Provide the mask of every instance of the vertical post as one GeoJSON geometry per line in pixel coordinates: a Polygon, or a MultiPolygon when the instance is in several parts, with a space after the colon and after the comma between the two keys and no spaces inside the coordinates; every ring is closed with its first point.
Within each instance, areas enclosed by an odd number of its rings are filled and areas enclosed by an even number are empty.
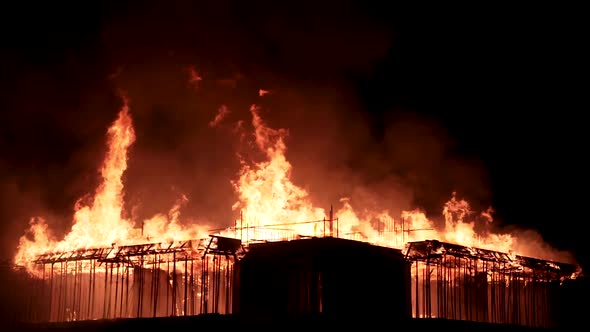
{"type": "Polygon", "coordinates": [[[168,311],[170,299],[169,281],[170,275],[170,264],[169,255],[166,255],[167,270],[166,273],[166,311],[165,315],[168,316],[168,311]]]}
{"type": "MultiPolygon", "coordinates": [[[[43,271],[41,287],[41,299],[45,300],[45,290],[46,284],[45,286],[46,280],[46,265],[44,262],[42,265],[43,271]]],[[[45,311],[44,309],[41,313],[40,311],[40,316],[39,320],[47,320],[45,317],[45,311]]]]}
{"type": "Polygon", "coordinates": [[[49,306],[49,320],[52,321],[53,307],[53,292],[54,294],[53,283],[54,265],[53,261],[51,264],[50,279],[50,287],[49,306]]]}
{"type": "Polygon", "coordinates": [[[416,305],[415,303],[416,310],[416,314],[415,318],[420,318],[420,316],[419,311],[420,313],[419,306],[419,274],[418,270],[419,261],[415,261],[415,299],[416,305]]]}
{"type": "Polygon", "coordinates": [[[96,274],[96,261],[94,258],[91,262],[90,271],[90,278],[89,297],[88,301],[89,305],[89,315],[88,319],[93,319],[96,317],[94,313],[94,302],[95,286],[96,282],[95,278],[96,274]]]}
{"type": "Polygon", "coordinates": [[[157,290],[158,279],[159,271],[157,265],[157,254],[154,253],[153,259],[152,272],[151,282],[150,295],[152,303],[152,317],[156,317],[156,312],[157,306],[156,306],[158,294],[156,290],[157,290]]]}
{"type": "Polygon", "coordinates": [[[176,310],[176,302],[177,300],[176,295],[177,290],[176,275],[176,252],[173,252],[173,266],[172,293],[172,316],[176,316],[177,315],[176,310]]]}
{"type": "MultiPolygon", "coordinates": [[[[112,295],[113,277],[113,272],[114,268],[113,267],[114,263],[112,261],[110,264],[110,274],[108,292],[108,307],[107,318],[111,318],[112,305],[111,304],[112,295]]],[[[108,267],[108,262],[107,265],[108,267]]]]}
{"type": "Polygon", "coordinates": [[[230,312],[230,302],[231,282],[231,267],[230,260],[227,255],[225,258],[226,264],[226,275],[225,296],[226,294],[225,301],[225,314],[229,314],[230,312]]]}
{"type": "Polygon", "coordinates": [[[144,275],[143,271],[144,263],[143,255],[144,254],[140,255],[140,260],[137,268],[139,269],[137,281],[139,284],[137,288],[138,290],[138,297],[137,316],[138,318],[143,316],[143,291],[144,275]]]}
{"type": "Polygon", "coordinates": [[[113,316],[115,319],[117,311],[118,295],[119,276],[119,263],[117,263],[116,275],[115,280],[116,278],[115,287],[115,294],[114,307],[114,311],[113,316]]]}
{"type": "Polygon", "coordinates": [[[205,255],[202,260],[201,283],[201,313],[208,313],[208,282],[209,284],[208,275],[208,257],[205,255]]]}
{"type": "Polygon", "coordinates": [[[108,263],[105,262],[105,274],[104,283],[103,302],[103,319],[105,319],[107,318],[106,309],[107,291],[108,273],[108,263]]]}
{"type": "Polygon", "coordinates": [[[432,309],[430,305],[430,295],[431,297],[430,290],[430,259],[429,257],[426,261],[426,270],[424,270],[424,286],[425,284],[424,290],[426,306],[426,317],[431,318],[432,318],[432,313],[431,311],[432,309]]]}
{"type": "Polygon", "coordinates": [[[125,275],[126,273],[126,289],[125,294],[126,292],[125,307],[125,316],[126,318],[129,314],[128,315],[129,305],[129,270],[132,265],[131,264],[127,265],[125,275]]]}
{"type": "Polygon", "coordinates": [[[72,321],[73,320],[78,320],[76,319],[77,311],[77,287],[78,289],[77,279],[78,275],[77,274],[78,261],[76,260],[74,263],[73,279],[72,296],[70,313],[72,321]]]}
{"type": "Polygon", "coordinates": [[[216,276],[216,295],[215,293],[216,300],[215,313],[219,313],[220,292],[221,270],[221,256],[217,255],[216,254],[217,260],[217,265],[215,274],[216,276]]]}
{"type": "Polygon", "coordinates": [[[188,291],[188,255],[189,254],[185,253],[184,270],[184,304],[183,308],[184,312],[184,316],[187,316],[187,308],[188,303],[187,299],[188,291]]]}
{"type": "Polygon", "coordinates": [[[82,315],[83,303],[82,305],[83,297],[83,285],[82,281],[85,276],[84,271],[83,263],[81,261],[80,263],[78,273],[79,273],[78,284],[79,289],[78,290],[78,302],[77,315],[77,319],[84,319],[84,315],[82,315]]]}
{"type": "Polygon", "coordinates": [[[192,300],[191,307],[191,314],[194,315],[196,314],[196,310],[195,305],[196,307],[195,294],[194,275],[194,258],[192,258],[191,261],[191,302],[192,300]]]}
{"type": "Polygon", "coordinates": [[[126,268],[125,265],[122,265],[121,274],[121,293],[120,297],[119,314],[118,316],[119,318],[123,318],[123,304],[124,284],[124,280],[125,280],[124,276],[126,268]]]}
{"type": "Polygon", "coordinates": [[[159,294],[160,294],[159,290],[161,275],[162,270],[161,269],[161,262],[160,257],[159,255],[155,255],[156,272],[155,293],[156,294],[154,304],[154,316],[157,316],[157,309],[159,298],[159,294]]]}
{"type": "Polygon", "coordinates": [[[216,292],[215,296],[216,298],[216,302],[215,313],[219,313],[220,294],[221,278],[221,257],[220,255],[216,255],[217,259],[216,276],[216,292]]]}
{"type": "Polygon", "coordinates": [[[330,211],[329,220],[330,232],[330,236],[332,236],[334,235],[333,222],[333,207],[331,204],[330,211]]]}
{"type": "Polygon", "coordinates": [[[68,309],[68,279],[67,281],[68,275],[68,261],[65,261],[65,264],[62,264],[66,267],[62,269],[62,279],[63,283],[62,290],[63,293],[62,298],[61,317],[61,321],[66,321],[67,319],[66,314],[68,309]]]}
{"type": "Polygon", "coordinates": [[[57,305],[56,320],[59,321],[61,320],[62,302],[62,297],[63,277],[63,262],[60,262],[59,273],[59,285],[57,289],[57,305]]]}

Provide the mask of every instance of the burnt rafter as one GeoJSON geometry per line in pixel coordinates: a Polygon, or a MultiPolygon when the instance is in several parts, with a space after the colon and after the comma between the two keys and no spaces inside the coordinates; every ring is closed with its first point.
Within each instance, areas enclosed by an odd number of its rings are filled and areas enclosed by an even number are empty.
{"type": "Polygon", "coordinates": [[[498,263],[506,266],[506,269],[525,268],[541,272],[551,272],[565,276],[569,276],[577,272],[578,268],[576,265],[539,259],[518,255],[512,255],[505,253],[484,249],[443,242],[436,240],[428,240],[407,243],[405,258],[410,261],[422,261],[435,260],[447,256],[466,258],[487,262],[498,263]]]}
{"type": "Polygon", "coordinates": [[[203,239],[180,241],[157,243],[148,243],[132,245],[113,246],[106,248],[86,248],[69,251],[49,252],[38,256],[33,262],[37,264],[51,264],[64,262],[85,261],[93,260],[100,263],[104,262],[113,263],[131,263],[132,260],[140,260],[146,257],[157,255],[170,256],[168,259],[159,258],[158,261],[162,262],[170,259],[175,260],[190,260],[201,259],[208,255],[228,255],[237,258],[239,252],[244,251],[240,239],[236,239],[212,235],[208,238],[203,239]]]}
{"type": "Polygon", "coordinates": [[[210,235],[210,238],[206,247],[203,253],[203,257],[208,254],[216,254],[230,256],[237,258],[239,252],[243,251],[241,240],[232,238],[225,237],[214,235],[210,235]]]}
{"type": "Polygon", "coordinates": [[[112,248],[89,248],[87,249],[79,249],[71,251],[58,252],[46,253],[38,256],[34,262],[40,264],[47,264],[65,262],[73,261],[90,260],[99,260],[106,259],[108,255],[112,252],[112,248]]]}
{"type": "Polygon", "coordinates": [[[49,321],[59,322],[77,320],[181,316],[204,314],[230,314],[232,309],[234,278],[234,264],[242,257],[237,253],[243,249],[240,240],[216,236],[202,239],[127,245],[112,244],[109,248],[87,248],[69,251],[49,252],[38,256],[33,262],[37,265],[31,279],[36,283],[32,290],[35,298],[31,305],[36,307],[37,313],[31,314],[30,321],[44,322],[49,321]]]}

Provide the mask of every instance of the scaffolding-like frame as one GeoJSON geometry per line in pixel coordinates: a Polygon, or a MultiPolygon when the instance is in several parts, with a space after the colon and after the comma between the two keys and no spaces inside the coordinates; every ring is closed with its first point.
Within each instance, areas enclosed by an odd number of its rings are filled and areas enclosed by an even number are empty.
{"type": "Polygon", "coordinates": [[[34,262],[38,270],[38,278],[33,278],[32,296],[42,301],[36,301],[37,307],[31,313],[30,321],[64,321],[140,317],[183,316],[207,313],[232,313],[233,264],[242,256],[244,250],[240,240],[214,235],[205,239],[117,246],[48,253],[38,256],[34,262]]]}
{"type": "Polygon", "coordinates": [[[411,264],[411,283],[412,313],[414,318],[442,318],[497,323],[504,323],[540,327],[551,327],[555,325],[555,317],[559,301],[558,287],[565,279],[574,278],[577,271],[577,265],[555,262],[483,249],[464,246],[432,240],[409,243],[406,249],[405,257],[411,264]]]}

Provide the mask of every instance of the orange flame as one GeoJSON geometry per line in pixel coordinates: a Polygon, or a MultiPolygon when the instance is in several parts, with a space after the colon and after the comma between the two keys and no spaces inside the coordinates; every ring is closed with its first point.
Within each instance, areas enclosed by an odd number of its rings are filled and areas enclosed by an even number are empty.
{"type": "Polygon", "coordinates": [[[233,182],[234,188],[238,194],[239,202],[234,205],[234,209],[241,208],[245,216],[246,238],[251,239],[257,239],[264,240],[269,236],[274,239],[278,234],[286,234],[279,226],[283,224],[297,224],[296,227],[289,227],[287,233],[292,236],[300,235],[311,236],[324,231],[318,229],[315,223],[308,223],[309,221],[320,220],[326,215],[323,209],[313,207],[308,199],[308,193],[303,189],[293,184],[290,179],[290,172],[292,167],[285,157],[286,146],[283,140],[288,131],[281,129],[277,130],[267,127],[259,114],[259,108],[254,105],[250,108],[252,116],[252,121],[255,131],[255,140],[259,149],[266,153],[268,160],[252,165],[244,162],[238,180],[233,182]]]}
{"type": "MultiPolygon", "coordinates": [[[[476,233],[475,218],[482,218],[487,223],[491,222],[493,210],[489,209],[479,214],[473,213],[468,202],[457,198],[455,192],[443,208],[444,227],[440,228],[420,210],[403,211],[400,216],[395,216],[386,210],[374,211],[354,209],[354,197],[340,199],[341,207],[334,213],[312,205],[309,193],[291,180],[292,165],[286,158],[288,130],[270,128],[260,116],[261,109],[253,104],[250,109],[256,147],[264,153],[265,160],[255,163],[243,160],[238,179],[231,182],[238,198],[232,209],[241,211],[240,225],[223,231],[221,235],[240,237],[244,242],[282,240],[314,236],[334,236],[402,249],[407,242],[434,239],[470,246],[543,258],[556,259],[555,253],[540,241],[532,242],[508,234],[476,233]]],[[[116,119],[107,131],[108,149],[101,168],[102,181],[96,190],[91,204],[85,206],[80,199],[76,204],[72,228],[60,242],[53,237],[48,226],[43,218],[32,218],[29,230],[20,240],[14,263],[25,266],[34,274],[33,262],[38,255],[54,251],[65,251],[94,247],[105,247],[152,242],[176,241],[204,238],[208,235],[206,225],[197,222],[181,223],[180,210],[189,199],[183,195],[167,213],[162,213],[137,223],[123,216],[124,208],[123,203],[124,187],[122,177],[127,168],[128,151],[135,140],[135,136],[127,98],[116,119]]],[[[222,108],[214,120],[221,119],[228,111],[222,108]]],[[[242,122],[238,122],[236,131],[242,133],[242,122]]]]}
{"type": "Polygon", "coordinates": [[[132,230],[132,225],[129,220],[122,219],[123,202],[123,189],[122,176],[127,168],[127,151],[135,140],[135,136],[127,100],[125,100],[124,105],[113,125],[108,130],[108,150],[101,171],[103,181],[98,187],[92,205],[84,206],[78,201],[76,205],[76,211],[74,215],[75,222],[70,233],[66,236],[61,244],[69,248],[57,248],[61,250],[70,250],[74,248],[85,248],[88,244],[88,240],[92,239],[93,245],[107,246],[127,238],[132,230]]]}
{"type": "Polygon", "coordinates": [[[140,243],[149,240],[153,242],[177,240],[184,240],[206,236],[205,227],[197,224],[187,228],[178,222],[181,205],[188,199],[183,196],[171,210],[168,215],[160,214],[142,222],[142,228],[137,228],[132,220],[123,217],[123,202],[124,188],[122,177],[127,168],[128,150],[135,140],[135,135],[132,121],[129,111],[128,100],[124,97],[124,104],[117,118],[108,130],[108,149],[101,168],[101,174],[102,180],[95,193],[92,203],[85,206],[80,199],[76,202],[72,228],[61,241],[57,241],[53,238],[47,225],[43,218],[35,218],[31,219],[30,227],[26,234],[20,238],[18,250],[14,260],[16,264],[26,266],[30,271],[34,271],[32,263],[38,255],[54,251],[68,251],[78,249],[140,243]]]}
{"type": "Polygon", "coordinates": [[[259,107],[254,105],[250,108],[256,145],[266,155],[266,160],[253,164],[243,161],[239,179],[232,182],[238,195],[238,201],[234,205],[234,209],[241,209],[243,218],[241,222],[242,230],[241,236],[243,241],[287,239],[302,236],[323,236],[328,235],[357,240],[398,248],[403,248],[407,242],[435,239],[464,245],[505,252],[512,252],[539,258],[572,260],[552,250],[546,250],[547,246],[540,241],[530,242],[509,234],[477,233],[475,227],[475,218],[480,217],[487,225],[492,221],[493,209],[489,208],[479,214],[474,213],[467,201],[457,198],[455,192],[443,208],[444,226],[442,230],[420,210],[403,211],[399,218],[390,214],[388,210],[378,211],[359,211],[354,209],[352,203],[354,198],[342,198],[340,208],[335,214],[335,218],[326,220],[327,215],[324,209],[313,206],[307,191],[293,183],[290,178],[292,167],[285,155],[287,148],[284,140],[289,133],[284,129],[275,129],[268,127],[261,117],[259,107]],[[335,223],[334,229],[329,228],[329,221],[335,223]]]}

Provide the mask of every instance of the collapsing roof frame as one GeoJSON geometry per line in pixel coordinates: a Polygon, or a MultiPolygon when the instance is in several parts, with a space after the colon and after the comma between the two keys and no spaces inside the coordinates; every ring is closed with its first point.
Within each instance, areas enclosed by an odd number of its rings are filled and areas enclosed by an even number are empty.
{"type": "MultiPolygon", "coordinates": [[[[69,319],[68,308],[75,308],[76,319],[161,316],[176,315],[192,315],[202,313],[232,313],[233,269],[230,265],[242,258],[246,251],[239,239],[211,235],[205,239],[131,245],[84,249],[40,255],[34,262],[42,268],[43,278],[37,289],[43,296],[48,294],[49,310],[31,319],[39,320],[63,321],[69,319]],[[161,268],[167,275],[165,296],[160,294],[160,273],[153,272],[161,268]],[[105,287],[103,298],[94,289],[97,282],[105,287]],[[127,289],[131,279],[133,287],[138,282],[139,290],[127,289]],[[202,262],[195,273],[192,264],[198,262],[202,262]],[[128,294],[132,294],[137,299],[127,302],[128,294]],[[137,275],[134,279],[129,277],[130,270],[137,275]],[[101,271],[96,270],[99,265],[105,266],[101,271]],[[82,285],[90,285],[84,292],[82,285]],[[205,280],[198,286],[198,279],[205,280]]],[[[538,320],[547,312],[552,298],[545,293],[563,280],[575,278],[579,270],[578,266],[432,240],[408,243],[402,257],[398,256],[398,262],[412,262],[411,306],[414,317],[440,317],[495,322],[507,322],[527,325],[550,326],[550,319],[538,320]],[[487,283],[484,294],[480,294],[482,281],[487,283]],[[521,281],[532,286],[525,289],[521,281]],[[512,286],[503,288],[503,282],[512,286]],[[514,312],[513,307],[524,308],[514,312]]],[[[372,246],[366,242],[350,240],[372,246]]]]}
{"type": "Polygon", "coordinates": [[[436,240],[426,240],[424,241],[409,242],[406,248],[405,258],[409,261],[433,261],[448,255],[448,256],[467,258],[487,262],[498,263],[497,268],[499,272],[512,273],[527,273],[526,269],[530,269],[531,273],[542,272],[550,274],[557,278],[574,278],[579,272],[579,267],[574,264],[563,263],[545,260],[518,255],[511,255],[506,253],[484,249],[443,242],[436,240]]]}
{"type": "MultiPolygon", "coordinates": [[[[244,251],[240,240],[213,235],[209,238],[197,240],[178,241],[166,243],[148,243],[135,245],[113,246],[109,248],[91,248],[69,251],[40,254],[34,262],[40,264],[49,264],[69,261],[94,260],[101,262],[132,262],[129,258],[158,254],[181,254],[180,257],[198,258],[210,254],[230,255],[235,257],[244,251]]],[[[550,261],[518,255],[511,255],[507,253],[443,242],[436,240],[426,240],[424,241],[409,242],[405,251],[405,258],[409,261],[427,261],[436,259],[446,255],[475,259],[485,262],[501,263],[507,272],[528,268],[535,271],[543,271],[557,274],[563,277],[575,275],[579,271],[579,267],[573,264],[550,261]]]]}
{"type": "MultiPolygon", "coordinates": [[[[242,249],[241,240],[214,235],[210,235],[210,238],[195,240],[177,241],[165,243],[149,243],[133,245],[113,246],[109,248],[95,248],[79,249],[71,251],[55,252],[46,253],[38,256],[34,263],[41,264],[51,264],[63,262],[68,262],[90,260],[95,260],[99,262],[114,262],[129,263],[133,265],[134,261],[132,258],[141,258],[155,255],[178,254],[178,258],[174,257],[173,259],[184,260],[185,258],[194,259],[202,258],[209,254],[220,255],[229,255],[237,258],[242,249]]],[[[165,260],[160,260],[160,262],[165,262],[165,260]]]]}

